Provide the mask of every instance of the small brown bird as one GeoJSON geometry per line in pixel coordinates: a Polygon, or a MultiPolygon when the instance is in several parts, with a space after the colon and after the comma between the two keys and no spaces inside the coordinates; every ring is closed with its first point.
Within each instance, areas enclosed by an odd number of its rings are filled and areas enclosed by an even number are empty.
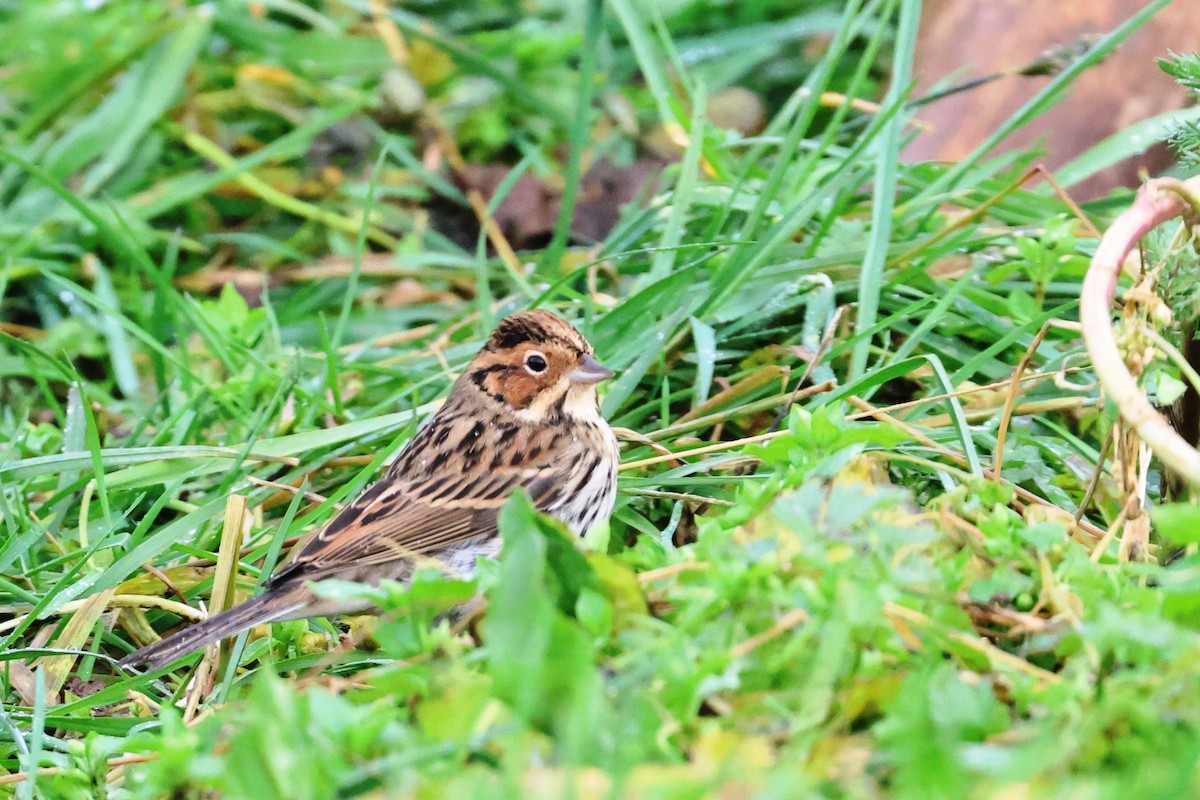
{"type": "Polygon", "coordinates": [[[386,474],[299,547],[294,557],[268,580],[261,595],[123,658],[122,666],[156,669],[187,653],[256,624],[366,610],[368,605],[345,606],[316,596],[306,584],[331,577],[373,584],[384,578],[406,580],[421,559],[437,559],[450,574],[468,574],[479,556],[494,557],[499,551],[497,514],[516,487],[525,489],[538,509],[557,518],[581,536],[613,511],[619,450],[615,435],[601,415],[595,385],[614,374],[595,359],[591,345],[573,326],[548,311],[536,310],[504,318],[455,384],[439,412],[404,448],[386,474]]]}

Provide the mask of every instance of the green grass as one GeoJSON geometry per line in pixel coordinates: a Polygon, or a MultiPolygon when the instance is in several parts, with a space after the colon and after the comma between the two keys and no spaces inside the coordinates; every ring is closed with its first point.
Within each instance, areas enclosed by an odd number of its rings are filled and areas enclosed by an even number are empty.
{"type": "MultiPolygon", "coordinates": [[[[369,5],[112,3],[88,12],[48,2],[0,5],[0,336],[0,796],[63,798],[591,797],[1179,797],[1195,791],[1200,734],[1196,553],[1166,563],[1165,541],[1141,564],[1093,548],[1125,501],[1102,453],[1113,423],[1090,381],[1078,332],[1046,322],[1075,320],[1080,280],[1095,242],[1061,199],[1022,178],[1034,156],[976,154],[955,168],[896,160],[910,121],[907,80],[917,2],[686,4],[665,18],[655,4],[617,1],[512,14],[507,4],[424,4],[372,21],[369,5]],[[296,536],[312,531],[371,480],[431,411],[500,315],[538,304],[572,317],[619,376],[605,388],[605,414],[630,430],[613,524],[578,548],[516,499],[504,511],[505,552],[468,583],[422,571],[410,586],[323,586],[323,592],[370,592],[381,618],[284,623],[240,637],[211,674],[195,656],[152,676],[123,675],[111,661],[196,613],[218,586],[251,593],[296,536]],[[628,209],[602,244],[573,244],[565,218],[518,269],[430,224],[444,206],[471,216],[459,189],[423,161],[436,126],[469,158],[559,179],[569,209],[584,166],[599,154],[626,165],[640,145],[611,118],[625,107],[643,135],[667,125],[687,139],[654,196],[628,209]],[[772,112],[763,132],[748,138],[712,125],[702,101],[734,83],[754,87],[772,112]],[[479,591],[489,604],[476,632],[458,632],[442,614],[479,591]],[[882,101],[876,114],[814,103],[826,91],[882,101]],[[1002,411],[1009,378],[1029,351],[1028,376],[1009,423],[1002,411]],[[412,57],[398,67],[379,35],[380,26],[404,37],[412,57]],[[421,126],[388,93],[419,85],[421,126]],[[402,280],[427,290],[399,303],[385,299],[402,280]],[[230,282],[268,287],[250,304],[230,282]],[[246,498],[247,516],[227,514],[233,494],[246,498]],[[1003,483],[990,479],[1003,434],[1003,483]],[[315,154],[340,147],[336,170],[315,154]]],[[[1058,76],[996,136],[998,140],[1056,102],[1085,62],[1058,76]]],[[[1107,165],[1116,141],[1069,166],[1072,182],[1107,165]]],[[[1155,3],[1103,41],[1113,47],[1163,2],[1155,3]]],[[[1084,208],[1101,228],[1116,203],[1084,208]]]]}

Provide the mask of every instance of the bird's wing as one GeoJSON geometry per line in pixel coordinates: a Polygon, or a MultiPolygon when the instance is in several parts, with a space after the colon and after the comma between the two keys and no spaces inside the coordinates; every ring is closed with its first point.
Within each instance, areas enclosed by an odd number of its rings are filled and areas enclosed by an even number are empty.
{"type": "Polygon", "coordinates": [[[382,564],[409,559],[434,556],[459,544],[496,535],[498,512],[516,486],[526,486],[535,498],[548,488],[543,470],[535,468],[507,469],[480,475],[449,475],[413,480],[389,474],[337,514],[325,527],[303,544],[294,559],[273,576],[270,583],[317,579],[349,568],[382,564]]]}

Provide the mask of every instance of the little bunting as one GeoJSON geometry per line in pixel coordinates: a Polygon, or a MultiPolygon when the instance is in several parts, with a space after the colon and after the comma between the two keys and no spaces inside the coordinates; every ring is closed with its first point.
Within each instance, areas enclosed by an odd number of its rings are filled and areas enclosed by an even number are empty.
{"type": "Polygon", "coordinates": [[[468,574],[479,556],[496,557],[500,547],[497,526],[498,512],[515,489],[525,489],[537,509],[562,521],[580,536],[613,512],[619,452],[616,437],[601,413],[595,385],[615,374],[595,359],[592,346],[573,326],[548,311],[536,310],[504,318],[458,380],[438,413],[403,449],[386,474],[300,546],[294,557],[267,580],[261,595],[129,655],[120,662],[122,666],[155,669],[201,647],[260,623],[368,610],[366,602],[345,603],[318,597],[307,584],[331,578],[374,584],[385,578],[406,581],[420,560],[436,559],[451,574],[468,574]]]}

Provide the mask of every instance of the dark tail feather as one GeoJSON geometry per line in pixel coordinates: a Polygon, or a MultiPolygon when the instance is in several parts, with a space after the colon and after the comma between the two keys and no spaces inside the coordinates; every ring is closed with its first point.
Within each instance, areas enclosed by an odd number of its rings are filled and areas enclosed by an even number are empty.
{"type": "Polygon", "coordinates": [[[300,606],[303,602],[290,602],[292,598],[269,593],[252,598],[248,601],[182,630],[125,657],[118,662],[122,667],[151,671],[166,665],[189,653],[254,625],[279,619],[300,606]]]}

